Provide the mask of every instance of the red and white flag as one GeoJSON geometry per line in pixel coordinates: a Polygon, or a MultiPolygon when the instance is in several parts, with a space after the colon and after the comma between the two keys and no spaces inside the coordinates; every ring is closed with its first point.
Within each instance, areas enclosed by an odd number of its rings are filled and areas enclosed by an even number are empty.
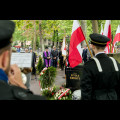
{"type": "Polygon", "coordinates": [[[76,66],[81,63],[82,63],[82,53],[81,42],[85,40],[85,36],[84,35],[81,27],[78,20],[74,20],[73,23],[72,31],[70,43],[69,52],[69,63],[71,68],[72,66],[72,68],[76,66]]]}
{"type": "Polygon", "coordinates": [[[119,24],[116,32],[116,34],[113,41],[112,51],[114,54],[114,50],[115,44],[116,42],[120,41],[120,26],[119,24]]]}
{"type": "Polygon", "coordinates": [[[110,41],[108,41],[105,49],[105,53],[109,53],[110,52],[109,45],[111,41],[112,40],[111,33],[111,20],[106,20],[106,21],[104,29],[103,35],[107,36],[110,40],[110,41]]]}
{"type": "Polygon", "coordinates": [[[65,37],[64,37],[62,45],[62,56],[66,57],[64,56],[66,56],[66,41],[65,37]]]}

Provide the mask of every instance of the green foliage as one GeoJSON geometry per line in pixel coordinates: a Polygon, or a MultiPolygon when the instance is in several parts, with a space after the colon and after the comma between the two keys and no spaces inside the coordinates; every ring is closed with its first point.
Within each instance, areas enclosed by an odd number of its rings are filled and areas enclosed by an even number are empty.
{"type": "Polygon", "coordinates": [[[52,85],[53,85],[56,75],[56,68],[52,67],[48,67],[48,68],[44,73],[44,74],[40,76],[40,81],[42,89],[49,87],[52,85]]]}
{"type": "Polygon", "coordinates": [[[89,35],[93,32],[92,28],[92,24],[91,20],[87,20],[87,29],[86,36],[86,40],[89,41],[90,37],[89,39],[89,35]]]}
{"type": "Polygon", "coordinates": [[[36,67],[38,72],[40,73],[44,67],[43,61],[41,56],[40,55],[39,60],[37,66],[38,67],[36,67]]]}
{"type": "MultiPolygon", "coordinates": [[[[41,20],[42,21],[41,25],[42,37],[44,39],[50,39],[52,41],[56,41],[61,42],[61,41],[63,38],[65,34],[65,32],[68,37],[69,35],[69,39],[67,39],[67,42],[69,42],[71,35],[72,30],[73,20],[41,20]],[[55,34],[54,32],[55,30],[55,34]],[[57,32],[58,30],[58,34],[57,32]]],[[[16,27],[15,32],[13,36],[14,37],[14,41],[20,41],[24,42],[30,40],[28,41],[33,41],[34,39],[34,21],[32,20],[12,20],[16,23],[16,27]]],[[[120,20],[111,20],[111,27],[113,38],[114,38],[117,28],[120,23],[120,20]]],[[[35,19],[36,25],[36,31],[37,37],[36,43],[37,49],[40,45],[41,47],[40,39],[39,28],[40,20],[36,20],[35,19]]],[[[92,24],[91,20],[87,20],[87,26],[86,35],[86,39],[88,40],[90,39],[89,36],[93,31],[92,28],[92,24]]],[[[103,24],[103,28],[104,30],[105,21],[107,20],[98,20],[98,30],[100,34],[101,28],[101,23],[103,24]]]]}

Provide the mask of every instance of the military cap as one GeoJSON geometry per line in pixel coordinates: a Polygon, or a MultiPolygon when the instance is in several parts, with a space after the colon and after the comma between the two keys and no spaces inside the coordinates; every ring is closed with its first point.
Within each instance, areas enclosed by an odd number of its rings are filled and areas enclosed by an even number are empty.
{"type": "Polygon", "coordinates": [[[13,21],[7,20],[0,20],[0,49],[10,44],[12,41],[11,40],[13,32],[14,34],[15,27],[15,23],[13,21]]]}
{"type": "Polygon", "coordinates": [[[90,34],[89,36],[91,39],[91,44],[97,45],[98,46],[106,46],[107,42],[111,40],[110,39],[104,35],[103,35],[96,33],[92,33],[94,34],[90,34]]]}

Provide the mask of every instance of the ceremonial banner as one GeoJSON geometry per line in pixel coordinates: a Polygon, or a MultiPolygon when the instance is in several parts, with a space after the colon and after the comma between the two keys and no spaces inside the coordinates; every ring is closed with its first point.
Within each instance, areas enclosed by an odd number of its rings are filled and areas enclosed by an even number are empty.
{"type": "Polygon", "coordinates": [[[62,56],[64,56],[65,58],[66,54],[66,42],[65,37],[64,37],[62,45],[62,56]]]}
{"type": "Polygon", "coordinates": [[[81,27],[78,20],[74,20],[73,23],[72,33],[70,42],[69,55],[69,59],[70,67],[72,67],[72,68],[80,64],[81,62],[82,64],[82,53],[81,42],[85,40],[85,36],[84,35],[81,27]]]}
{"type": "Polygon", "coordinates": [[[106,20],[106,21],[104,29],[103,35],[107,36],[110,40],[109,43],[108,41],[105,49],[105,53],[109,54],[108,53],[110,52],[109,45],[112,39],[111,34],[111,20],[106,20]]]}
{"type": "Polygon", "coordinates": [[[115,43],[120,41],[120,25],[118,25],[118,26],[115,37],[114,37],[112,49],[112,53],[114,53],[114,51],[115,43]]]}

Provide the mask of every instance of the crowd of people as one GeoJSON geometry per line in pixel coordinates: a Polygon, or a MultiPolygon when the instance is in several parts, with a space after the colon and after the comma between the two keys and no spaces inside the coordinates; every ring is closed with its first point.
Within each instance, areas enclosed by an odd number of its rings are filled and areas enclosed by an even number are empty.
{"type": "MultiPolygon", "coordinates": [[[[103,35],[95,33],[94,33],[89,36],[91,40],[91,50],[94,56],[92,59],[90,58],[92,57],[86,54],[89,54],[87,49],[85,45],[82,56],[84,63],[84,65],[81,78],[80,79],[81,100],[120,100],[120,64],[112,57],[108,57],[104,52],[104,50],[107,44],[110,40],[109,38],[103,35]]],[[[45,96],[36,95],[26,86],[25,85],[22,80],[21,70],[20,69],[16,64],[12,65],[10,65],[12,51],[11,49],[11,45],[15,28],[15,23],[9,20],[0,20],[0,100],[46,100],[45,96]]],[[[57,67],[58,59],[60,59],[61,66],[61,70],[65,69],[63,63],[64,59],[61,52],[62,51],[57,51],[55,46],[54,46],[52,51],[49,51],[47,46],[43,53],[44,63],[44,67],[48,67],[52,66],[57,67]]],[[[27,49],[25,49],[26,54],[27,53],[31,51],[32,53],[33,62],[32,64],[34,65],[36,59],[34,53],[31,48],[30,51],[27,49]]],[[[34,70],[33,68],[33,72],[35,72],[34,70]]]]}
{"type": "Polygon", "coordinates": [[[61,66],[58,66],[62,69],[60,70],[64,70],[66,63],[67,59],[63,57],[62,53],[62,49],[61,49],[58,51],[54,45],[53,48],[50,52],[48,48],[49,47],[46,47],[44,52],[43,52],[44,66],[44,67],[48,67],[52,66],[56,68],[57,68],[58,64],[61,66]]]}

